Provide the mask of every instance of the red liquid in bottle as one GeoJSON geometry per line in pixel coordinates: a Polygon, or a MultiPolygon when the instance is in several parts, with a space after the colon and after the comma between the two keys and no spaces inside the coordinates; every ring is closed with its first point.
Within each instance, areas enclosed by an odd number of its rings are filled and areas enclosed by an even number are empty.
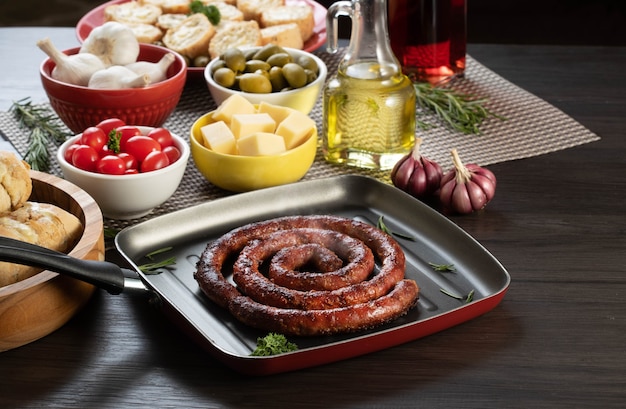
{"type": "Polygon", "coordinates": [[[392,50],[402,66],[404,73],[414,80],[425,82],[438,83],[445,82],[455,77],[463,74],[465,68],[466,46],[466,0],[388,0],[388,28],[392,50]]]}

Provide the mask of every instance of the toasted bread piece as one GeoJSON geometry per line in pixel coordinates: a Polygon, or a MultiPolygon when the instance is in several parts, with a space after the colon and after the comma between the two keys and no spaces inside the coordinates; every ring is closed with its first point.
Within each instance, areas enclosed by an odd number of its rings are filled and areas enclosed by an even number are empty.
{"type": "Polygon", "coordinates": [[[221,55],[226,49],[233,47],[238,47],[242,48],[262,45],[261,35],[259,26],[257,22],[253,20],[251,21],[233,22],[229,23],[226,27],[218,31],[210,41],[208,50],[211,58],[215,58],[221,55]]]}
{"type": "Polygon", "coordinates": [[[161,40],[164,34],[162,30],[155,25],[143,24],[128,24],[128,27],[130,27],[138,41],[138,42],[150,44],[155,43],[161,40]]]}
{"type": "Polygon", "coordinates": [[[162,14],[161,8],[152,4],[141,4],[135,1],[132,1],[127,3],[115,4],[105,7],[104,12],[104,17],[105,21],[115,21],[126,24],[149,24],[154,25],[157,21],[158,17],[162,14]]]}
{"type": "Polygon", "coordinates": [[[30,167],[27,163],[16,156],[13,152],[5,151],[0,151],[0,213],[11,211],[21,207],[28,199],[32,191],[32,182],[30,176],[30,167]]]}
{"type": "Polygon", "coordinates": [[[260,24],[262,28],[281,24],[292,23],[296,23],[300,29],[303,41],[306,42],[313,34],[315,25],[313,9],[308,5],[304,4],[302,5],[288,5],[264,9],[261,13],[260,18],[260,24]]]}
{"type": "Polygon", "coordinates": [[[215,28],[204,14],[196,13],[188,17],[177,26],[168,30],[163,37],[163,42],[168,48],[192,59],[202,55],[207,55],[210,40],[214,37],[216,31],[215,28]]]}
{"type": "MultiPolygon", "coordinates": [[[[8,237],[38,245],[51,249],[63,252],[67,252],[71,250],[82,233],[83,227],[79,219],[73,215],[58,207],[47,203],[26,202],[23,206],[12,212],[0,215],[0,236],[8,237]]],[[[39,268],[5,262],[0,262],[0,287],[9,285],[35,275],[43,269],[39,268]]]]}
{"type": "Polygon", "coordinates": [[[288,47],[298,49],[303,49],[304,44],[299,27],[296,23],[288,23],[268,27],[261,29],[262,45],[271,44],[275,44],[284,47],[288,47]]]}
{"type": "Polygon", "coordinates": [[[190,8],[191,0],[162,0],[160,6],[163,12],[167,14],[187,14],[191,12],[190,8]]]}
{"type": "Polygon", "coordinates": [[[171,28],[173,28],[177,26],[185,20],[188,16],[184,14],[176,14],[166,13],[159,16],[157,21],[156,26],[165,32],[171,28]]]}
{"type": "Polygon", "coordinates": [[[260,23],[260,17],[263,10],[285,5],[285,0],[237,0],[237,7],[243,12],[245,20],[255,20],[260,23]]]}

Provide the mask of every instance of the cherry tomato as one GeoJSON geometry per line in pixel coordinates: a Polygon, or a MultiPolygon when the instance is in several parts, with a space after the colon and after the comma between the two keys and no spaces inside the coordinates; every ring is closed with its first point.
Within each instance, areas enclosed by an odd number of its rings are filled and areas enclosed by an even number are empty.
{"type": "Polygon", "coordinates": [[[98,152],[101,151],[108,141],[108,137],[106,133],[101,129],[97,127],[88,127],[83,131],[82,135],[79,140],[80,144],[91,146],[93,148],[98,152]]]}
{"type": "Polygon", "coordinates": [[[126,141],[125,146],[123,150],[131,155],[136,158],[139,163],[143,162],[146,157],[150,152],[157,151],[161,151],[161,148],[157,141],[147,136],[137,135],[132,137],[126,141]]]}
{"type": "Polygon", "coordinates": [[[74,152],[80,145],[79,143],[74,143],[68,147],[64,153],[64,158],[67,162],[71,164],[73,163],[72,156],[74,152]]]}
{"type": "Polygon", "coordinates": [[[78,168],[83,170],[90,171],[96,171],[96,165],[99,159],[99,156],[95,149],[90,146],[86,145],[79,145],[75,150],[72,155],[72,164],[78,168]]]}
{"type": "Polygon", "coordinates": [[[153,129],[146,135],[156,140],[161,146],[163,148],[173,145],[173,139],[170,131],[164,128],[157,127],[153,129]]]}
{"type": "Polygon", "coordinates": [[[142,134],[138,127],[134,126],[126,125],[115,129],[120,133],[120,151],[122,152],[126,151],[126,142],[132,137],[137,136],[142,134]]]}
{"type": "Polygon", "coordinates": [[[104,174],[117,175],[121,175],[125,173],[126,169],[125,165],[124,160],[115,155],[107,155],[99,159],[96,166],[96,170],[100,173],[104,174]]]}
{"type": "Polygon", "coordinates": [[[167,156],[164,152],[160,151],[151,151],[145,158],[141,163],[140,170],[142,172],[147,172],[157,170],[169,166],[169,160],[167,156]]]}
{"type": "Polygon", "coordinates": [[[136,169],[127,169],[125,172],[125,174],[138,174],[139,172],[139,170],[135,168],[136,169]]]}
{"type": "Polygon", "coordinates": [[[115,129],[126,125],[125,122],[118,118],[110,118],[102,121],[95,126],[99,128],[108,136],[112,129],[115,129]]]}
{"type": "Polygon", "coordinates": [[[120,152],[120,153],[116,155],[125,162],[125,167],[127,171],[132,169],[137,170],[138,168],[138,163],[136,159],[133,156],[128,153],[124,152],[120,152]]]}
{"type": "Polygon", "coordinates": [[[180,158],[181,154],[180,150],[175,146],[171,145],[171,146],[164,147],[162,151],[168,156],[169,162],[170,164],[175,162],[180,158]]]}

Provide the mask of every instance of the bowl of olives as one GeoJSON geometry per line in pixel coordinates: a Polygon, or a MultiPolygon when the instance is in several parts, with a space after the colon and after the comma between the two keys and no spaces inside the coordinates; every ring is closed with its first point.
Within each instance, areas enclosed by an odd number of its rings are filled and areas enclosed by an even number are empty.
{"type": "Polygon", "coordinates": [[[219,105],[233,94],[239,94],[255,105],[262,102],[293,108],[306,114],[311,112],[318,100],[327,76],[327,68],[324,62],[313,54],[305,51],[269,44],[265,46],[241,49],[237,48],[230,48],[221,55],[210,62],[206,67],[204,73],[208,88],[216,104],[219,105]]]}

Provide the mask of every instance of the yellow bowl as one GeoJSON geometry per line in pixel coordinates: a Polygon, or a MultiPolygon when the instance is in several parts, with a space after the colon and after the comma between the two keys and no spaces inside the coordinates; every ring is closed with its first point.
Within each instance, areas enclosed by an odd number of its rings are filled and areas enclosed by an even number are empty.
{"type": "Polygon", "coordinates": [[[304,176],[311,166],[316,156],[318,141],[317,128],[307,140],[300,145],[281,154],[268,156],[247,156],[223,154],[214,151],[204,146],[201,131],[202,127],[214,122],[213,111],[204,115],[194,122],[190,134],[191,153],[196,166],[205,178],[214,185],[226,190],[237,192],[243,192],[296,182],[304,176]]]}

